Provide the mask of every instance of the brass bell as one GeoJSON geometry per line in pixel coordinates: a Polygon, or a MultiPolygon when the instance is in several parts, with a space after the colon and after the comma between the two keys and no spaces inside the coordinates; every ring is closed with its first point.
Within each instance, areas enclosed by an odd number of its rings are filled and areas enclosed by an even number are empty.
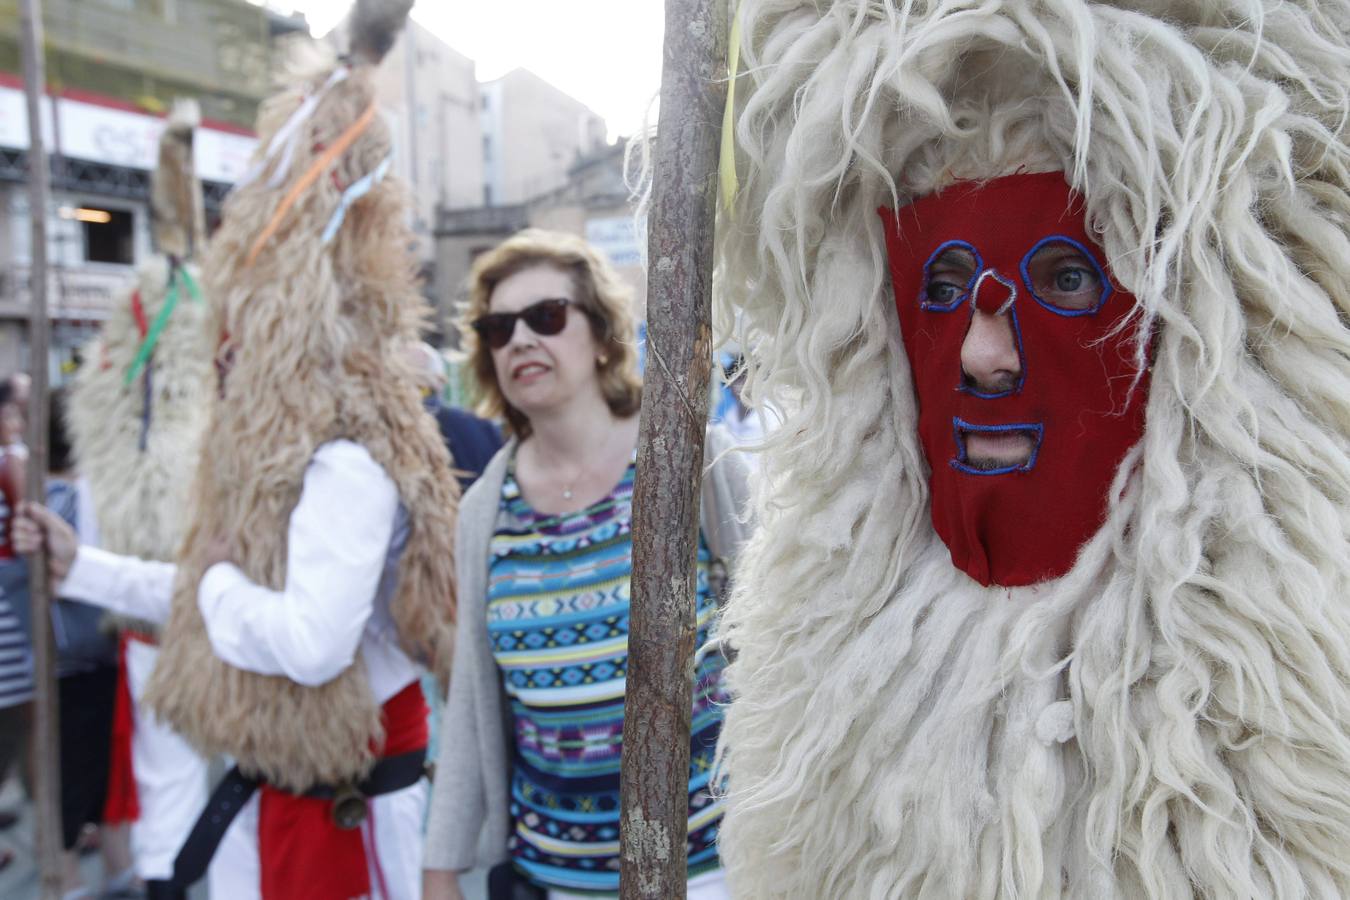
{"type": "Polygon", "coordinates": [[[341,786],[334,793],[331,812],[332,820],[337,827],[346,830],[358,829],[368,816],[368,799],[353,785],[349,783],[341,786]]]}

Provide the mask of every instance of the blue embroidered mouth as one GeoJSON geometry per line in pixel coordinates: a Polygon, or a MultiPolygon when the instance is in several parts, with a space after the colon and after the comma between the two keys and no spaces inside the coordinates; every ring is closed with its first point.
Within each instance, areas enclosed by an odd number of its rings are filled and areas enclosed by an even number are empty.
{"type": "Polygon", "coordinates": [[[949,463],[955,470],[974,475],[998,475],[1031,470],[1036,463],[1044,433],[1043,423],[1015,423],[996,425],[975,425],[954,416],[953,428],[956,457],[949,463]],[[1025,461],[1014,463],[1004,463],[988,460],[970,459],[967,450],[967,438],[968,434],[1021,435],[1031,439],[1032,449],[1025,461]]]}

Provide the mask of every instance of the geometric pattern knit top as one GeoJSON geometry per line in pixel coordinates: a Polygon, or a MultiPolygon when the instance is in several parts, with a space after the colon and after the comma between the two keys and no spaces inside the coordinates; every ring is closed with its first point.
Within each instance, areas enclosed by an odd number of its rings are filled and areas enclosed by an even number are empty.
{"type": "MultiPolygon", "coordinates": [[[[510,805],[513,827],[508,844],[514,866],[538,886],[577,893],[616,893],[619,881],[620,759],[628,642],[631,562],[631,508],[635,466],[631,463],[613,492],[585,509],[560,515],[540,515],[524,500],[516,480],[513,460],[505,478],[489,562],[487,623],[494,654],[511,708],[514,737],[510,805]]],[[[709,783],[725,697],[721,687],[722,655],[712,651],[696,667],[692,714],[687,867],[690,878],[719,868],[716,843],[723,807],[709,783]]],[[[700,534],[697,560],[697,645],[705,644],[714,623],[717,605],[708,581],[710,554],[700,534]]]]}

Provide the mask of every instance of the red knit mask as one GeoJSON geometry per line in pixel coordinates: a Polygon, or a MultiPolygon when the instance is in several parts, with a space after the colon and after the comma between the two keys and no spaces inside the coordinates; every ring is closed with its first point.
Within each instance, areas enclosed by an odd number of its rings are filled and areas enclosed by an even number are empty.
{"type": "Polygon", "coordinates": [[[929,464],[933,524],[957,567],[984,585],[1022,586],[1058,577],[1069,571],[1079,549],[1104,523],[1110,484],[1126,452],[1142,437],[1147,375],[1137,381],[1136,324],[1111,333],[1134,308],[1134,297],[1113,285],[1104,254],[1088,233],[1081,201],[1059,173],[1007,176],[983,184],[959,183],[895,212],[882,208],[896,303],[919,406],[919,437],[929,464]]]}

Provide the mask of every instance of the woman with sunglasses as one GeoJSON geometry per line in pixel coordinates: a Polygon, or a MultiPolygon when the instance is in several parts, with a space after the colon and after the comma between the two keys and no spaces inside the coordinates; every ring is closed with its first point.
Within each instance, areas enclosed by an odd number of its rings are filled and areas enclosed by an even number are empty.
{"type": "MultiPolygon", "coordinates": [[[[618,892],[619,772],[628,635],[631,507],[640,394],[630,293],[597,251],[575,236],[528,229],[478,259],[471,272],[466,334],[468,354],[484,395],[479,412],[504,418],[511,438],[462,500],[457,537],[459,629],[441,740],[424,863],[426,900],[461,897],[457,872],[490,865],[489,896],[566,898],[618,892]]],[[[726,898],[715,842],[722,809],[709,782],[720,718],[722,655],[704,655],[695,671],[689,791],[689,898],[726,898]]],[[[737,516],[744,496],[744,470],[723,433],[710,432],[700,528],[697,611],[700,645],[708,639],[716,617],[718,576],[743,536],[737,516]]]]}

